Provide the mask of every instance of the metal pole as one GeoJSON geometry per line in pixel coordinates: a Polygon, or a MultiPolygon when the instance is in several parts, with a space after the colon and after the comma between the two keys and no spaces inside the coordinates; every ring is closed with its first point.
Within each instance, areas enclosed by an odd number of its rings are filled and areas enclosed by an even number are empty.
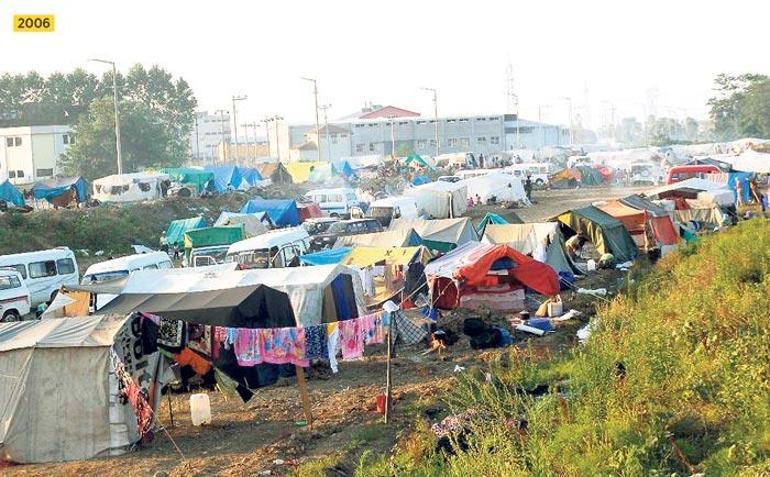
{"type": "Polygon", "coordinates": [[[198,114],[196,111],[195,116],[195,122],[196,144],[196,159],[197,161],[200,157],[199,133],[198,114]]]}
{"type": "Polygon", "coordinates": [[[278,161],[279,163],[281,160],[280,142],[279,125],[280,127],[279,122],[282,118],[278,116],[275,116],[274,118],[276,126],[276,142],[278,161]]]}
{"type": "Polygon", "coordinates": [[[242,127],[244,128],[244,132],[246,145],[246,161],[248,161],[249,157],[249,147],[248,128],[248,124],[243,124],[242,127]]]}
{"type": "Polygon", "coordinates": [[[220,115],[220,126],[221,138],[222,150],[223,148],[222,154],[223,162],[226,162],[227,158],[227,152],[225,140],[224,123],[224,110],[218,110],[214,113],[218,112],[220,115]]]}
{"type": "Polygon", "coordinates": [[[122,175],[122,167],[121,144],[120,127],[118,106],[117,83],[116,78],[117,72],[115,63],[111,61],[113,73],[113,100],[114,106],[115,128],[116,142],[117,162],[118,176],[122,175]]]}
{"type": "MultiPolygon", "coordinates": [[[[325,132],[327,144],[328,159],[331,163],[332,158],[331,149],[330,134],[327,111],[332,105],[323,105],[319,107],[324,111],[324,118],[326,133],[325,132]]],[[[320,135],[319,137],[319,161],[320,159],[320,135]]]]}
{"type": "Polygon", "coordinates": [[[390,116],[391,136],[391,140],[392,146],[391,151],[392,159],[394,162],[396,158],[395,139],[395,116],[390,116]]]}
{"type": "Polygon", "coordinates": [[[438,117],[437,102],[437,92],[434,88],[433,93],[434,110],[435,130],[436,152],[436,156],[440,155],[439,127],[438,117]]]}
{"type": "MultiPolygon", "coordinates": [[[[315,112],[316,134],[319,138],[320,143],[320,127],[319,112],[318,95],[317,80],[314,78],[310,78],[304,77],[300,79],[314,83],[313,84],[314,88],[313,92],[314,96],[315,112]]],[[[321,160],[321,156],[320,145],[319,146],[318,154],[319,156],[319,161],[321,160]]]]}
{"type": "Polygon", "coordinates": [[[240,155],[238,138],[237,121],[236,101],[246,100],[247,96],[232,96],[233,112],[234,139],[235,143],[235,159],[237,163],[240,159],[241,155],[240,155]]]}
{"type": "Polygon", "coordinates": [[[268,151],[268,155],[269,157],[271,153],[270,148],[270,137],[269,124],[269,120],[266,118],[261,121],[265,124],[268,151]]]}

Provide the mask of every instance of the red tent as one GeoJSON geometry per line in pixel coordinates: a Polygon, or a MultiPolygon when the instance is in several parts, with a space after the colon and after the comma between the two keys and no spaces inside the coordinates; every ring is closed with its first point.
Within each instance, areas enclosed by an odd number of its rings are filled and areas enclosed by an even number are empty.
{"type": "Polygon", "coordinates": [[[318,203],[312,202],[303,203],[301,202],[297,202],[297,207],[299,212],[300,218],[303,222],[308,219],[311,218],[323,217],[323,213],[318,203]]]}
{"type": "Polygon", "coordinates": [[[511,309],[506,304],[516,308],[518,301],[523,309],[523,286],[543,295],[550,296],[558,294],[560,290],[558,275],[549,265],[537,261],[504,244],[490,244],[475,242],[468,242],[427,265],[425,270],[432,301],[437,307],[450,309],[459,306],[464,295],[472,295],[476,302],[485,304],[496,309],[511,309]]]}

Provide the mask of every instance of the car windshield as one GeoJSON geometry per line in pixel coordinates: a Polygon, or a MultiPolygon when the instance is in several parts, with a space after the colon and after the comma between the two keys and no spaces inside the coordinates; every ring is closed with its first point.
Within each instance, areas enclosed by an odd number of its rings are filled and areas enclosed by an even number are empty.
{"type": "Polygon", "coordinates": [[[305,222],[303,225],[305,229],[308,233],[312,235],[314,234],[318,234],[326,232],[334,222],[328,221],[323,222],[305,222]]]}
{"type": "Polygon", "coordinates": [[[103,283],[122,278],[128,275],[130,273],[126,270],[119,270],[117,271],[111,271],[99,273],[90,274],[83,277],[81,284],[85,285],[99,283],[103,283]]]}
{"type": "Polygon", "coordinates": [[[371,207],[368,212],[368,215],[372,217],[388,217],[392,214],[393,208],[391,207],[371,207]]]}
{"type": "Polygon", "coordinates": [[[229,255],[226,259],[228,263],[236,262],[244,268],[270,268],[271,257],[268,249],[260,249],[258,250],[250,251],[234,255],[229,255]]]}
{"type": "Polygon", "coordinates": [[[329,233],[342,233],[346,232],[347,228],[347,223],[342,222],[338,222],[333,224],[327,229],[328,234],[329,233]]]}

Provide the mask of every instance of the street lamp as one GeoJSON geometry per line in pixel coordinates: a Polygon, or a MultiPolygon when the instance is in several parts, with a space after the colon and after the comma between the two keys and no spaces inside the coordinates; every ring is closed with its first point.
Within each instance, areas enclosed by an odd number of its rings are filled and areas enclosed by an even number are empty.
{"type": "Polygon", "coordinates": [[[247,99],[246,94],[241,96],[232,96],[233,116],[234,133],[235,147],[236,161],[240,160],[240,153],[238,145],[237,115],[236,106],[236,101],[243,101],[247,99]]]}
{"type": "Polygon", "coordinates": [[[122,174],[121,138],[120,133],[119,113],[118,106],[117,83],[116,79],[117,73],[115,62],[101,59],[90,59],[89,61],[112,65],[113,100],[114,110],[115,128],[117,163],[117,172],[120,177],[122,174]]]}
{"type": "MultiPolygon", "coordinates": [[[[276,146],[278,162],[282,161],[281,160],[280,142],[279,129],[279,121],[283,120],[284,118],[278,115],[274,115],[274,116],[266,118],[263,120],[266,124],[266,127],[268,122],[275,122],[276,138],[276,146]]],[[[269,136],[269,129],[268,131],[268,138],[269,136]]]]}
{"type": "Polygon", "coordinates": [[[225,110],[215,110],[215,114],[220,114],[220,128],[222,148],[222,162],[227,162],[227,145],[225,141],[225,137],[224,124],[225,121],[224,116],[225,110]]]}
{"type": "MultiPolygon", "coordinates": [[[[301,79],[313,83],[314,90],[313,88],[315,109],[315,113],[316,131],[317,135],[320,135],[319,107],[318,100],[318,94],[317,81],[315,78],[303,77],[299,78],[301,79]]],[[[321,160],[320,147],[319,149],[319,161],[321,160]]]]}
{"type": "Polygon", "coordinates": [[[571,97],[563,96],[559,98],[568,102],[569,112],[568,111],[569,117],[569,125],[570,143],[571,147],[574,143],[573,120],[573,105],[571,97]]]}
{"type": "MultiPolygon", "coordinates": [[[[323,110],[324,120],[326,132],[325,132],[327,144],[328,159],[331,163],[332,159],[331,149],[330,134],[328,120],[327,110],[331,107],[331,104],[326,104],[319,107],[323,110]]],[[[320,159],[320,134],[318,135],[319,147],[319,161],[320,159]]]]}
{"type": "Polygon", "coordinates": [[[436,152],[436,156],[440,155],[439,129],[437,107],[437,90],[433,88],[423,87],[420,89],[434,93],[433,94],[434,112],[435,132],[436,152]]]}

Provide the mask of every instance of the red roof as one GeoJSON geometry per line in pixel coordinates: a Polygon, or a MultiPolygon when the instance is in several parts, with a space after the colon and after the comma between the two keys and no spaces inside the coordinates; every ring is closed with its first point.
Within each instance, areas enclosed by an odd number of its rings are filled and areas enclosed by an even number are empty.
{"type": "Polygon", "coordinates": [[[419,113],[396,107],[392,106],[386,106],[379,109],[369,112],[358,117],[360,119],[386,119],[390,117],[402,118],[409,117],[420,117],[419,113]]]}

